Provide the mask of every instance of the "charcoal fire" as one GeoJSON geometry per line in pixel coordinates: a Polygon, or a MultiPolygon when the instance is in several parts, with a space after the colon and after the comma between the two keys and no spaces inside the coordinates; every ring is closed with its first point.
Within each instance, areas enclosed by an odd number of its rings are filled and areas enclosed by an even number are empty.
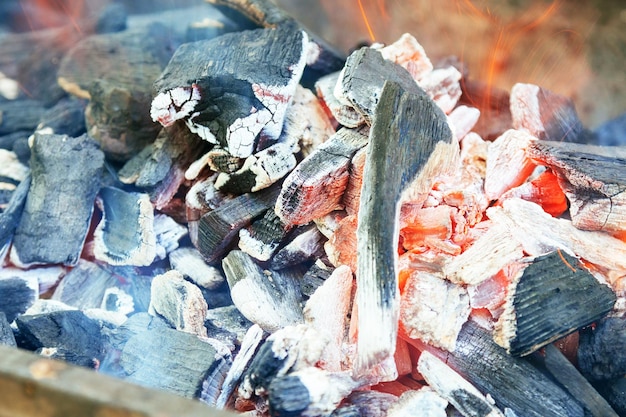
{"type": "Polygon", "coordinates": [[[533,84],[519,82],[508,93],[481,87],[456,60],[432,61],[415,37],[405,33],[394,44],[361,46],[344,58],[268,0],[208,0],[201,6],[177,9],[178,22],[169,25],[158,11],[137,16],[108,12],[75,20],[82,32],[69,28],[50,31],[70,44],[55,45],[47,69],[57,80],[38,89],[3,56],[6,49],[21,66],[30,61],[16,45],[30,51],[51,46],[42,32],[0,37],[0,343],[224,409],[256,416],[587,416],[624,415],[626,292],[625,150],[595,145],[595,133],[584,128],[570,99],[533,84]],[[106,31],[98,23],[115,17],[106,31]],[[476,94],[489,95],[482,104],[476,94]]]}

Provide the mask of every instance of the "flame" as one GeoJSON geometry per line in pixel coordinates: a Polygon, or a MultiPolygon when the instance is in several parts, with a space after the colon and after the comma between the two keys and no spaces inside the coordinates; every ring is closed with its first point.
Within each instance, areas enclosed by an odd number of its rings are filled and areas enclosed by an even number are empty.
{"type": "Polygon", "coordinates": [[[362,0],[357,0],[359,9],[361,14],[361,16],[366,27],[371,41],[374,42],[376,41],[376,38],[374,34],[368,18],[365,9],[363,5],[362,0]]]}

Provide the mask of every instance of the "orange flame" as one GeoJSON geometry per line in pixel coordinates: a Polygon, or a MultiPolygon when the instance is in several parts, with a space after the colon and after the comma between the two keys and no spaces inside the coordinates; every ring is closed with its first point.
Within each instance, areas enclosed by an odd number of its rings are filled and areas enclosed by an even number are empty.
{"type": "Polygon", "coordinates": [[[363,20],[365,24],[371,41],[374,42],[376,41],[376,38],[374,34],[368,18],[365,9],[363,5],[362,0],[357,0],[360,12],[363,20]]]}

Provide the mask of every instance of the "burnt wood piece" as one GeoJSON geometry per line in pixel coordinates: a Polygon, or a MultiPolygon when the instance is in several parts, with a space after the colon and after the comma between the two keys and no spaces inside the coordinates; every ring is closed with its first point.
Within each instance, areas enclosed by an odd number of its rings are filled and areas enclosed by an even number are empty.
{"type": "Polygon", "coordinates": [[[245,160],[234,156],[230,155],[227,150],[217,147],[215,147],[205,154],[207,166],[213,171],[221,173],[233,173],[239,170],[242,166],[245,160]]]}
{"type": "Polygon", "coordinates": [[[88,133],[99,142],[107,156],[118,161],[126,161],[155,139],[160,130],[159,126],[153,123],[146,110],[151,104],[153,89],[152,83],[161,73],[171,55],[172,44],[177,44],[171,38],[171,33],[163,25],[155,24],[145,29],[130,30],[119,33],[92,36],[80,41],[62,60],[58,74],[58,82],[69,93],[90,100],[85,113],[88,133]]]}
{"type": "Polygon", "coordinates": [[[15,99],[17,100],[0,101],[0,135],[9,134],[18,131],[25,130],[34,131],[39,121],[45,113],[45,109],[43,103],[39,101],[31,99],[15,99]]]}
{"type": "Polygon", "coordinates": [[[295,325],[303,322],[302,308],[300,304],[301,296],[298,279],[294,274],[284,271],[272,271],[264,270],[247,254],[238,250],[233,250],[222,261],[223,267],[231,292],[233,303],[249,321],[257,324],[266,331],[273,332],[286,326],[295,325]]]}
{"type": "Polygon", "coordinates": [[[0,311],[0,345],[10,346],[13,347],[17,347],[15,337],[5,314],[5,313],[0,311]]]}
{"type": "Polygon", "coordinates": [[[419,95],[426,94],[416,83],[408,71],[399,65],[384,59],[380,52],[368,47],[364,47],[350,54],[340,75],[335,88],[335,96],[341,102],[352,105],[365,119],[368,124],[372,124],[377,105],[381,97],[383,87],[386,81],[397,83],[403,89],[419,95]]]}
{"type": "Polygon", "coordinates": [[[570,202],[570,213],[574,226],[584,230],[601,230],[609,232],[622,232],[626,223],[626,149],[622,147],[606,147],[557,142],[539,141],[531,145],[528,150],[529,156],[536,161],[549,167],[556,173],[560,185],[570,202]]]}
{"type": "Polygon", "coordinates": [[[207,337],[207,329],[204,327],[208,306],[199,288],[195,285],[185,280],[180,272],[174,270],[170,270],[163,274],[158,275],[152,280],[151,289],[151,299],[148,311],[150,314],[164,318],[171,326],[177,330],[197,335],[201,337],[207,337]]]}
{"type": "Polygon", "coordinates": [[[552,344],[545,346],[544,355],[544,364],[549,371],[562,386],[585,408],[587,413],[594,417],[619,417],[607,402],[579,372],[576,368],[563,354],[559,349],[552,344]]]}
{"type": "Polygon", "coordinates": [[[493,342],[491,334],[470,320],[465,325],[460,333],[455,351],[445,354],[443,358],[447,364],[482,392],[491,396],[495,401],[496,406],[503,410],[509,407],[517,416],[534,417],[557,416],[580,417],[584,416],[584,412],[581,406],[565,391],[547,376],[524,359],[511,356],[502,348],[493,342]]]}
{"type": "Polygon", "coordinates": [[[203,215],[198,222],[197,248],[207,263],[212,264],[218,262],[235,241],[240,229],[247,226],[256,218],[260,216],[274,205],[279,190],[276,186],[256,193],[244,194],[222,204],[217,208],[203,215]]]}
{"type": "Polygon", "coordinates": [[[163,72],[154,84],[158,93],[152,102],[151,118],[165,126],[170,126],[175,120],[184,119],[190,130],[209,142],[218,144],[232,155],[244,158],[254,153],[257,137],[261,132],[270,139],[278,139],[281,132],[285,114],[305,66],[309,41],[305,33],[291,26],[282,26],[275,29],[261,29],[226,34],[210,40],[184,44],[179,47],[163,72]]]}
{"type": "Polygon", "coordinates": [[[562,142],[583,142],[586,138],[583,134],[583,126],[577,114],[572,100],[535,85],[518,83],[513,86],[510,97],[510,108],[514,129],[527,129],[533,136],[544,140],[562,142]]]}
{"type": "Polygon", "coordinates": [[[321,286],[324,282],[332,273],[333,269],[328,267],[318,260],[309,268],[302,278],[301,283],[301,291],[304,297],[309,297],[315,292],[317,288],[321,286]]]}
{"type": "Polygon", "coordinates": [[[229,305],[218,307],[211,307],[207,312],[205,326],[211,338],[214,338],[222,341],[231,348],[231,351],[235,351],[242,344],[246,334],[250,328],[254,326],[252,322],[245,318],[237,308],[231,302],[229,305]]]}
{"type": "Polygon", "coordinates": [[[618,415],[622,416],[626,415],[626,377],[621,377],[597,384],[597,385],[599,391],[610,404],[617,413],[618,415]]]}
{"type": "Polygon", "coordinates": [[[608,317],[598,321],[594,327],[585,328],[581,330],[579,338],[578,357],[578,363],[582,373],[589,379],[594,381],[601,380],[606,380],[623,376],[626,372],[626,359],[623,348],[626,343],[626,319],[622,317],[608,317]]]}
{"type": "Polygon", "coordinates": [[[440,359],[428,351],[423,351],[420,355],[418,363],[418,370],[430,387],[434,389],[439,395],[447,400],[459,411],[465,416],[504,417],[504,414],[490,403],[481,392],[447,365],[440,359]]]}
{"type": "Polygon", "coordinates": [[[225,282],[225,278],[221,270],[213,266],[206,264],[198,250],[190,247],[181,247],[169,253],[169,259],[171,267],[190,279],[193,282],[200,287],[212,290],[219,288],[225,282]]]}
{"type": "Polygon", "coordinates": [[[29,174],[15,189],[11,195],[10,199],[5,207],[0,214],[0,253],[4,253],[4,250],[8,245],[19,223],[23,211],[30,186],[31,181],[31,177],[29,174]]]}
{"type": "Polygon", "coordinates": [[[279,250],[278,250],[271,259],[271,269],[281,269],[321,257],[324,253],[323,244],[326,239],[319,231],[315,225],[312,224],[295,230],[288,239],[292,239],[279,250]]]}
{"type": "Polygon", "coordinates": [[[37,281],[16,275],[4,273],[0,278],[0,294],[3,294],[0,298],[0,310],[5,316],[6,320],[12,322],[20,315],[27,311],[28,308],[33,305],[38,298],[39,294],[37,281]]]}
{"type": "Polygon", "coordinates": [[[36,132],[43,133],[64,134],[72,137],[76,137],[86,133],[85,116],[85,111],[88,101],[80,99],[67,97],[60,100],[52,107],[46,110],[42,115],[36,128],[36,132]]]}
{"type": "Polygon", "coordinates": [[[160,328],[140,332],[131,337],[124,345],[120,359],[120,364],[126,375],[126,380],[145,386],[165,390],[189,398],[196,398],[200,393],[204,379],[220,365],[220,356],[212,345],[202,340],[195,335],[166,328],[160,328]]]}
{"type": "Polygon", "coordinates": [[[397,402],[398,397],[392,394],[371,390],[366,390],[362,391],[354,391],[348,396],[346,402],[356,407],[359,416],[370,417],[384,417],[387,415],[387,411],[397,402]]]}
{"type": "Polygon", "coordinates": [[[154,226],[154,217],[153,208],[147,194],[124,191],[113,187],[103,187],[100,191],[100,197],[99,201],[103,212],[102,217],[94,233],[94,252],[96,259],[115,265],[149,266],[156,256],[156,236],[154,226]]]}
{"type": "Polygon", "coordinates": [[[560,251],[556,251],[534,258],[529,265],[512,278],[506,292],[504,310],[495,326],[493,339],[513,356],[524,356],[605,316],[613,307],[616,301],[616,296],[608,286],[600,283],[586,270],[576,258],[560,251]]]}
{"type": "Polygon", "coordinates": [[[397,261],[398,227],[401,199],[415,192],[419,193],[428,189],[439,170],[449,169],[459,151],[444,114],[436,105],[411,79],[413,84],[408,91],[395,82],[385,82],[370,134],[364,171],[359,211],[357,234],[357,298],[358,313],[357,370],[365,371],[394,353],[396,341],[400,302],[399,298],[396,265],[397,261]]]}
{"type": "Polygon", "coordinates": [[[357,111],[352,105],[348,105],[339,101],[334,95],[334,91],[341,74],[341,72],[335,72],[319,79],[315,85],[318,96],[337,122],[344,127],[356,128],[366,123],[364,116],[357,111]]]}
{"type": "Polygon", "coordinates": [[[341,207],[341,199],[348,182],[349,175],[348,171],[353,155],[367,144],[368,139],[364,130],[352,130],[343,128],[316,149],[298,165],[284,180],[281,191],[276,203],[275,210],[278,215],[285,223],[299,225],[308,223],[314,219],[321,217],[336,209],[341,207]]]}
{"type": "Polygon", "coordinates": [[[62,135],[38,135],[34,136],[30,165],[32,176],[32,180],[22,216],[13,241],[12,257],[18,264],[57,263],[72,265],[76,264],[81,252],[93,211],[95,197],[100,187],[100,177],[104,168],[104,155],[94,140],[85,135],[75,138],[62,135]]]}
{"type": "Polygon", "coordinates": [[[82,310],[90,308],[101,308],[107,289],[121,287],[120,282],[110,271],[106,270],[97,264],[83,259],[80,259],[74,268],[65,275],[53,293],[51,299],[59,301],[82,310]]]}
{"type": "Polygon", "coordinates": [[[97,321],[88,317],[82,312],[78,310],[65,310],[33,315],[23,315],[17,318],[16,322],[20,337],[19,347],[31,350],[38,350],[47,356],[64,360],[77,365],[93,368],[103,358],[101,328],[97,321]]]}
{"type": "Polygon", "coordinates": [[[502,89],[496,88],[489,84],[476,80],[472,80],[465,77],[461,84],[462,92],[460,103],[470,106],[477,107],[480,112],[480,116],[473,130],[486,140],[493,140],[512,127],[512,119],[509,100],[510,96],[508,91],[502,89]]]}
{"type": "Polygon", "coordinates": [[[267,210],[261,218],[253,222],[250,226],[239,231],[239,248],[254,258],[260,261],[268,261],[272,256],[283,240],[288,234],[291,228],[290,226],[283,223],[273,210],[267,210]]]}
{"type": "MultiPolygon", "coordinates": [[[[14,150],[15,143],[28,137],[32,134],[32,130],[21,130],[12,133],[0,136],[0,149],[10,150],[9,151],[14,150]]],[[[28,161],[27,157],[24,162],[27,163],[28,161]]]]}

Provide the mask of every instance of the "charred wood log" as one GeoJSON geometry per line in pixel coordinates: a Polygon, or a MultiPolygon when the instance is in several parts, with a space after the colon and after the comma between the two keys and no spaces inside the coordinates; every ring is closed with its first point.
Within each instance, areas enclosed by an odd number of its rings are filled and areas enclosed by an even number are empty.
{"type": "Polygon", "coordinates": [[[240,230],[239,235],[239,248],[254,258],[260,261],[268,261],[288,234],[291,228],[290,226],[285,224],[276,214],[273,210],[267,210],[262,218],[255,221],[248,227],[240,230]]]}
{"type": "Polygon", "coordinates": [[[624,356],[622,348],[626,342],[626,319],[622,317],[608,317],[597,322],[595,326],[581,330],[579,340],[578,359],[578,363],[582,373],[588,378],[593,381],[611,379],[623,376],[626,372],[626,357],[624,356]]]}

